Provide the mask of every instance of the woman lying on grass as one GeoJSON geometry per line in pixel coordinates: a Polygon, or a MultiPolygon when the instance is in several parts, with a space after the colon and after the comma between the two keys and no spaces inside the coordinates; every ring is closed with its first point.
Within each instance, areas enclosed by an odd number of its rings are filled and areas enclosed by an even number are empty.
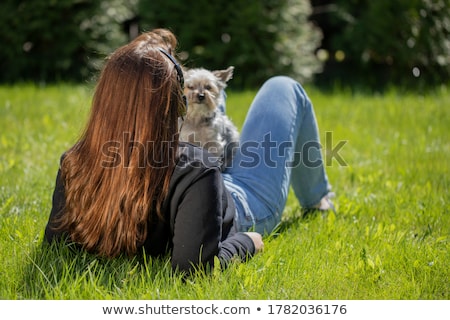
{"type": "Polygon", "coordinates": [[[107,61],[99,79],[93,99],[90,117],[83,134],[77,143],[62,155],[53,196],[53,205],[45,232],[45,241],[62,240],[77,244],[80,249],[106,257],[125,255],[147,254],[154,256],[170,253],[174,270],[189,271],[198,266],[212,265],[216,256],[223,266],[237,257],[243,262],[264,248],[261,234],[271,232],[280,222],[291,182],[297,196],[304,208],[330,209],[331,203],[328,199],[329,186],[320,154],[316,121],[311,104],[301,86],[287,77],[276,77],[266,82],[259,92],[251,107],[241,133],[241,145],[231,167],[222,172],[219,163],[209,156],[203,149],[178,141],[178,119],[184,115],[187,107],[183,95],[183,75],[180,67],[172,55],[177,44],[175,36],[167,30],[157,29],[144,34],[114,52],[107,61]],[[298,155],[310,144],[307,156],[308,161],[298,161],[298,155]]]}

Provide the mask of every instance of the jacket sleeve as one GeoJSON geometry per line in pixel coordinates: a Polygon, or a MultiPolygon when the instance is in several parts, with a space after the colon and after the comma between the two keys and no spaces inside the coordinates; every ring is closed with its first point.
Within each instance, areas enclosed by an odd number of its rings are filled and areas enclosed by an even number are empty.
{"type": "Polygon", "coordinates": [[[63,233],[55,231],[53,227],[55,226],[53,220],[62,214],[65,204],[65,195],[64,186],[61,175],[61,171],[59,168],[57,175],[52,200],[52,207],[49,218],[48,222],[45,229],[44,240],[50,243],[50,242],[61,237],[63,233]]]}
{"type": "Polygon", "coordinates": [[[244,260],[252,256],[255,250],[252,240],[246,235],[242,233],[230,233],[225,239],[222,234],[224,205],[222,195],[224,188],[218,168],[206,170],[193,181],[185,191],[179,202],[173,226],[173,236],[172,267],[181,271],[190,271],[196,266],[213,265],[216,255],[220,260],[221,264],[225,265],[235,257],[244,260]]]}

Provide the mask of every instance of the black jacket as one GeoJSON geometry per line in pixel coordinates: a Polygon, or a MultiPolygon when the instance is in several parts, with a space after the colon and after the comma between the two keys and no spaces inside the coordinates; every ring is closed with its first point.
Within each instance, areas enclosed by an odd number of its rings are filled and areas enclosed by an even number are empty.
{"type": "MultiPolygon", "coordinates": [[[[234,203],[229,192],[224,185],[219,165],[209,159],[207,154],[202,149],[186,143],[180,143],[179,150],[179,159],[171,178],[168,197],[163,206],[164,220],[151,223],[148,228],[148,235],[144,244],[145,252],[153,256],[163,255],[171,251],[172,268],[184,271],[190,270],[195,266],[208,264],[213,265],[215,256],[217,256],[223,266],[236,257],[243,261],[252,256],[256,250],[251,239],[243,233],[237,232],[234,226],[235,208],[234,203]]],[[[51,227],[53,218],[63,211],[65,201],[64,186],[59,169],[53,196],[53,204],[48,224],[45,230],[45,240],[50,242],[61,237],[63,233],[56,233],[51,227]]]]}

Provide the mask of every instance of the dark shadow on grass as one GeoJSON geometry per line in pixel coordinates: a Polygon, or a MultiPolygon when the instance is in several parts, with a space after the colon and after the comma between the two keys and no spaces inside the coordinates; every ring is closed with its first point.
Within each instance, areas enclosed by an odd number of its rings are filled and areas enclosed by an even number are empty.
{"type": "Polygon", "coordinates": [[[115,297],[126,299],[130,298],[130,294],[137,291],[131,290],[127,293],[129,283],[135,283],[137,288],[145,288],[157,279],[170,279],[173,275],[168,257],[154,258],[144,255],[139,255],[132,258],[121,256],[113,259],[103,258],[79,250],[72,244],[56,243],[37,245],[28,256],[28,263],[24,268],[23,276],[20,286],[19,299],[31,299],[35,300],[48,299],[64,299],[68,296],[74,297],[78,291],[81,295],[76,299],[103,299],[106,294],[115,297]],[[100,292],[88,292],[93,288],[100,288],[100,292]]]}
{"type": "Polygon", "coordinates": [[[276,238],[282,233],[292,228],[296,228],[300,223],[307,223],[320,217],[325,218],[327,214],[326,212],[318,210],[304,210],[300,208],[299,209],[287,216],[283,216],[281,221],[274,229],[271,233],[265,237],[272,238],[276,238]]]}

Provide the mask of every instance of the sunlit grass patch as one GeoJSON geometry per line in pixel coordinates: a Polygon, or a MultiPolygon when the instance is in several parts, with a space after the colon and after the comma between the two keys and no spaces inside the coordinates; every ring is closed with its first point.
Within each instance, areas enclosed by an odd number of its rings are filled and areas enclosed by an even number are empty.
{"type": "MultiPolygon", "coordinates": [[[[108,261],[86,254],[75,254],[65,247],[50,250],[41,247],[43,231],[49,215],[52,193],[60,156],[78,137],[88,114],[92,90],[82,85],[60,85],[40,88],[30,84],[0,88],[0,249],[2,253],[0,268],[0,297],[6,299],[449,299],[450,221],[447,203],[449,180],[448,176],[450,148],[448,130],[450,119],[450,92],[444,87],[426,94],[401,94],[395,91],[376,96],[346,92],[323,93],[313,88],[308,90],[315,107],[325,155],[329,154],[342,141],[346,142],[338,152],[345,164],[332,158],[327,164],[327,172],[336,195],[337,214],[321,215],[300,219],[300,206],[290,193],[281,230],[266,238],[264,252],[245,264],[232,264],[229,269],[206,276],[201,273],[186,280],[171,271],[168,257],[141,260],[124,258],[108,261]]],[[[227,112],[232,119],[241,127],[254,92],[228,92],[227,112]]]]}

